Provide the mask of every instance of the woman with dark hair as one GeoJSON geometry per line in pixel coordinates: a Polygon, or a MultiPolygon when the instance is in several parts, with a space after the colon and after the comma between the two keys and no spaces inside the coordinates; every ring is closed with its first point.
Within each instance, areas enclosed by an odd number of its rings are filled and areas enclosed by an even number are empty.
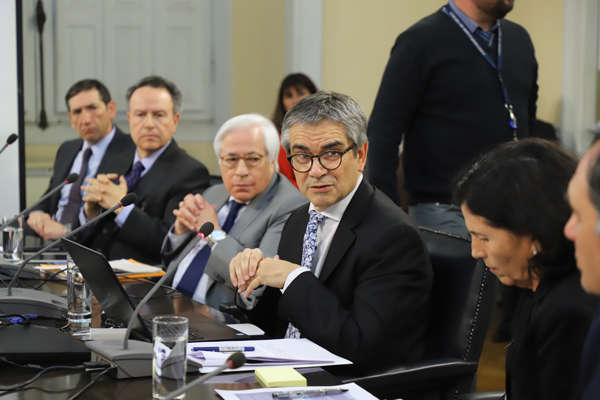
{"type": "MultiPolygon", "coordinates": [[[[273,116],[272,121],[281,135],[281,128],[285,114],[299,100],[317,92],[315,84],[305,75],[301,73],[295,73],[287,76],[282,82],[279,90],[277,104],[273,116]]],[[[293,170],[288,160],[285,150],[281,147],[278,160],[280,172],[284,175],[297,187],[297,185],[293,170]]]]}
{"type": "Polygon", "coordinates": [[[577,397],[577,384],[582,348],[598,302],[595,298],[584,293],[580,285],[580,276],[575,264],[573,244],[563,236],[563,228],[570,216],[571,210],[565,196],[568,184],[577,166],[577,159],[557,144],[539,139],[527,139],[501,145],[479,159],[459,180],[454,189],[454,203],[460,205],[472,240],[472,255],[485,261],[486,266],[505,284],[530,289],[523,292],[513,320],[513,339],[508,348],[506,362],[506,394],[508,399],[572,399],[577,397]]]}

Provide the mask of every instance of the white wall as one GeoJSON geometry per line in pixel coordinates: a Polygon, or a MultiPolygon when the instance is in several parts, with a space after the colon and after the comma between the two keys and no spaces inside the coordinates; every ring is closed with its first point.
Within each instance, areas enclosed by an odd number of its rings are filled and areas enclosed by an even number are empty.
{"type": "MultiPolygon", "coordinates": [[[[4,145],[6,138],[13,133],[18,133],[18,100],[17,69],[16,0],[0,0],[0,52],[3,56],[0,65],[0,108],[1,112],[0,125],[0,145],[4,145]]],[[[0,217],[4,215],[16,215],[19,211],[19,162],[18,141],[5,150],[0,156],[0,217]]]]}

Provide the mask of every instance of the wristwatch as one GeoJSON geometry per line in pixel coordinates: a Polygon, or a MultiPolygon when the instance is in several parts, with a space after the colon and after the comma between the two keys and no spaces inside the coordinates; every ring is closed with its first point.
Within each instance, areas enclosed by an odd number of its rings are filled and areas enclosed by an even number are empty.
{"type": "Polygon", "coordinates": [[[227,234],[222,230],[213,230],[213,232],[206,238],[208,245],[212,247],[215,243],[218,243],[223,240],[227,237],[227,234]]]}

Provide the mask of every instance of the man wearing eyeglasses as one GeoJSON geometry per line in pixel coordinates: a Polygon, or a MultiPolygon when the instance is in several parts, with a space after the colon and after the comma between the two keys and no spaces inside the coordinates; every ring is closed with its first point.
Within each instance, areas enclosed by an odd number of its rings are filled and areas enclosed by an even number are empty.
{"type": "Polygon", "coordinates": [[[222,173],[223,184],[212,186],[202,195],[187,195],[174,212],[177,218],[163,244],[163,256],[166,266],[183,249],[205,222],[213,222],[215,229],[210,237],[201,241],[181,262],[171,285],[189,297],[218,309],[221,303],[234,301],[236,291],[229,278],[229,264],[232,258],[246,247],[256,247],[269,256],[275,256],[282,229],[291,212],[307,201],[284,176],[276,172],[276,162],[280,146],[278,133],[271,121],[257,114],[246,114],[229,119],[219,130],[214,140],[214,147],[222,173]]]}
{"type": "Polygon", "coordinates": [[[416,227],[406,214],[387,197],[364,180],[362,175],[367,157],[366,117],[357,103],[346,95],[330,92],[320,92],[300,100],[286,114],[282,130],[282,143],[288,154],[301,192],[311,202],[292,213],[282,233],[277,256],[270,258],[259,249],[246,249],[231,261],[230,270],[232,282],[243,296],[240,300],[252,322],[261,326],[269,336],[292,338],[305,337],[334,353],[353,361],[350,373],[361,374],[390,366],[426,359],[430,348],[431,298],[432,272],[425,246],[416,227]]]}

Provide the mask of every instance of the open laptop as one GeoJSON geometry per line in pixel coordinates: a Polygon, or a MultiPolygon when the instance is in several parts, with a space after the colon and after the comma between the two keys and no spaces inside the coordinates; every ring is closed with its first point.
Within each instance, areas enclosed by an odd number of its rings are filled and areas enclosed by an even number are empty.
{"type": "MultiPolygon", "coordinates": [[[[114,326],[126,328],[135,308],[125,290],[119,281],[117,276],[104,255],[63,237],[62,242],[81,272],[107,317],[107,322],[111,322],[114,326]]],[[[215,341],[245,339],[250,337],[229,327],[223,323],[199,313],[178,313],[174,311],[168,315],[179,315],[187,317],[189,321],[188,341],[192,342],[205,341],[215,341]]],[[[157,315],[145,315],[143,319],[139,314],[132,329],[132,339],[152,340],[152,317],[157,315]]],[[[163,301],[171,301],[169,298],[163,301]]]]}

